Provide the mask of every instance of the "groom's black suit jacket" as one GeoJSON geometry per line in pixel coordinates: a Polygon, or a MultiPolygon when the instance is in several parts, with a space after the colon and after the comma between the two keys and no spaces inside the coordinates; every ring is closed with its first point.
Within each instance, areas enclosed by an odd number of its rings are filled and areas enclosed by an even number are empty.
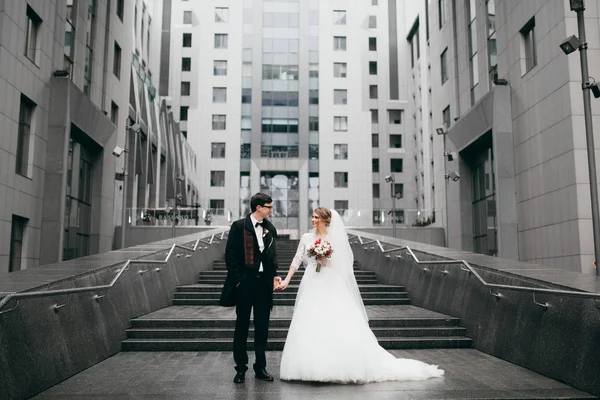
{"type": "Polygon", "coordinates": [[[275,242],[277,235],[276,228],[266,219],[263,220],[263,228],[268,232],[263,236],[264,248],[262,254],[261,252],[251,219],[249,214],[246,218],[236,221],[232,224],[229,232],[225,255],[226,265],[228,273],[221,295],[219,304],[227,307],[236,305],[236,287],[242,281],[251,279],[255,279],[259,269],[260,263],[262,260],[264,278],[273,281],[278,267],[275,242]]]}

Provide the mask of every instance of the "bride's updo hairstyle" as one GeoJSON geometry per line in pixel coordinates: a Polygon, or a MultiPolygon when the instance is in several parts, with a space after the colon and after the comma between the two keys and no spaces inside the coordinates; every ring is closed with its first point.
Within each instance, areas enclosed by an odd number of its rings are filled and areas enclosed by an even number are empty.
{"type": "Polygon", "coordinates": [[[329,226],[331,222],[331,216],[332,216],[331,212],[328,208],[320,207],[313,210],[326,225],[327,226],[329,226]]]}

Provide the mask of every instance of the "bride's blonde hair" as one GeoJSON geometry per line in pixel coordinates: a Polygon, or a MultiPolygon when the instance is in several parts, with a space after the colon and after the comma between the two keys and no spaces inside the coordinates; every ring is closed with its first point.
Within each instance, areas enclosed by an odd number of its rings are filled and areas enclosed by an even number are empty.
{"type": "Polygon", "coordinates": [[[318,215],[321,220],[323,220],[327,227],[328,226],[329,226],[331,222],[331,218],[332,214],[330,209],[322,207],[321,207],[314,209],[314,213],[318,215]]]}

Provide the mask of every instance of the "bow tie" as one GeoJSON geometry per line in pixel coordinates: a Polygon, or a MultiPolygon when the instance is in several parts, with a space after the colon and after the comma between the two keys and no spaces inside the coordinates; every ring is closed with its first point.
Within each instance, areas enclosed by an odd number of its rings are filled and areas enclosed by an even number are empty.
{"type": "Polygon", "coordinates": [[[256,222],[255,227],[261,226],[264,230],[264,226],[262,222],[256,222]]]}

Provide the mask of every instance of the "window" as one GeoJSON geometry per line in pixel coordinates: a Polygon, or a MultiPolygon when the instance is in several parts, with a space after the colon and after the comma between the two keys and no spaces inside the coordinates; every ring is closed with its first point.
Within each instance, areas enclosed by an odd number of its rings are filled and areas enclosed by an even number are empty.
{"type": "Polygon", "coordinates": [[[252,89],[247,88],[243,88],[242,91],[242,104],[251,104],[252,98],[252,89]]]}
{"type": "Polygon", "coordinates": [[[377,62],[375,61],[370,61],[369,64],[369,74],[372,75],[377,75],[377,62]]]}
{"type": "Polygon", "coordinates": [[[38,42],[39,30],[41,26],[42,20],[28,4],[27,9],[27,20],[26,35],[24,55],[28,58],[33,62],[37,64],[37,54],[38,42]]]}
{"type": "Polygon", "coordinates": [[[333,11],[334,25],[346,25],[346,11],[344,10],[335,10],[333,11]]]}
{"type": "Polygon", "coordinates": [[[16,164],[15,172],[20,175],[27,176],[28,174],[28,162],[30,150],[30,136],[34,110],[36,105],[24,95],[21,95],[19,117],[17,145],[16,164]]]}
{"type": "Polygon", "coordinates": [[[398,134],[390,134],[389,137],[389,147],[392,148],[402,148],[402,135],[398,134]]]}
{"type": "Polygon", "coordinates": [[[215,130],[226,130],[226,116],[224,115],[213,115],[212,118],[212,129],[215,130]]]}
{"type": "Polygon", "coordinates": [[[496,37],[495,14],[495,0],[486,0],[487,12],[487,24],[488,28],[487,35],[488,60],[489,76],[489,87],[491,87],[493,82],[497,77],[497,54],[496,37]]]}
{"type": "Polygon", "coordinates": [[[412,69],[415,65],[415,61],[419,59],[420,55],[419,31],[419,27],[418,22],[415,27],[413,29],[414,33],[408,39],[410,45],[411,67],[412,69]]]}
{"type": "Polygon", "coordinates": [[[445,48],[440,57],[441,73],[441,81],[442,85],[448,80],[447,59],[447,50],[449,49],[445,48]]]}
{"type": "Polygon", "coordinates": [[[192,11],[186,10],[188,11],[184,11],[183,18],[183,23],[187,25],[191,25],[192,23],[192,11]]]}
{"type": "Polygon", "coordinates": [[[379,146],[379,135],[377,134],[372,134],[372,148],[378,148],[379,146]]]}
{"type": "Polygon", "coordinates": [[[309,66],[309,78],[318,78],[319,76],[319,64],[317,63],[310,63],[309,66]]]}
{"type": "Polygon", "coordinates": [[[116,14],[122,22],[123,21],[124,7],[124,1],[126,0],[117,0],[116,13],[116,14]]]}
{"type": "Polygon", "coordinates": [[[180,131],[182,136],[187,139],[187,136],[188,132],[183,130],[181,131],[180,131]]]}
{"type": "Polygon", "coordinates": [[[346,172],[334,172],[334,187],[337,188],[347,188],[348,186],[348,173],[346,172]]]}
{"type": "Polygon", "coordinates": [[[182,60],[182,71],[191,71],[191,58],[189,57],[183,57],[182,60]]]}
{"type": "Polygon", "coordinates": [[[66,19],[65,30],[64,65],[64,69],[70,73],[70,78],[73,79],[73,74],[74,52],[76,32],[75,25],[74,7],[73,0],[68,0],[66,3],[66,14],[65,21],[66,19]]]}
{"type": "Polygon", "coordinates": [[[228,47],[228,35],[226,34],[215,34],[214,37],[214,48],[217,49],[227,49],[228,47]]]}
{"type": "Polygon", "coordinates": [[[394,183],[393,189],[393,193],[391,193],[391,196],[394,197],[394,196],[399,199],[401,199],[404,197],[403,192],[403,183],[394,183]]]}
{"type": "Polygon", "coordinates": [[[402,118],[403,110],[388,110],[389,116],[389,124],[401,124],[402,122],[402,118]]]}
{"type": "Polygon", "coordinates": [[[213,89],[213,103],[226,103],[227,99],[227,89],[222,87],[216,87],[214,88],[213,89]]]}
{"type": "Polygon", "coordinates": [[[345,89],[334,89],[334,104],[337,105],[343,105],[347,104],[347,90],[345,89]]]}
{"type": "Polygon", "coordinates": [[[399,158],[393,158],[391,159],[390,160],[390,168],[391,172],[400,173],[404,172],[403,171],[403,159],[399,158]]]}
{"type": "Polygon", "coordinates": [[[225,202],[221,199],[210,199],[210,210],[213,215],[224,215],[225,202]]]}
{"type": "Polygon", "coordinates": [[[438,5],[439,25],[440,30],[446,22],[447,17],[446,0],[438,0],[438,5]]]}
{"type": "Polygon", "coordinates": [[[191,86],[191,85],[189,81],[182,81],[181,84],[181,96],[190,96],[191,86]]]}
{"type": "Polygon", "coordinates": [[[377,38],[373,37],[370,37],[369,40],[369,51],[377,51],[377,38]]]}
{"type": "Polygon", "coordinates": [[[309,144],[309,159],[312,160],[318,160],[319,158],[319,145],[317,144],[309,144]]]}
{"type": "Polygon", "coordinates": [[[375,182],[372,186],[372,197],[375,198],[380,198],[380,184],[376,183],[375,182]]]}
{"type": "Polygon", "coordinates": [[[319,131],[319,118],[317,117],[309,117],[309,131],[313,131],[315,132],[319,131]]]}
{"type": "Polygon", "coordinates": [[[309,90],[309,104],[316,105],[320,104],[319,103],[319,91],[315,89],[316,90],[309,90]]]}
{"type": "Polygon", "coordinates": [[[211,171],[211,187],[224,187],[225,185],[225,171],[211,171]]]}
{"type": "Polygon", "coordinates": [[[348,144],[334,144],[334,160],[347,160],[348,158],[348,144]]]}
{"type": "Polygon", "coordinates": [[[245,144],[241,144],[240,149],[240,158],[243,159],[250,159],[251,157],[251,144],[247,143],[245,144]]]}
{"type": "Polygon", "coordinates": [[[227,74],[227,70],[228,64],[227,66],[227,61],[221,60],[216,60],[214,61],[213,72],[214,76],[226,76],[227,74]]]}
{"type": "Polygon", "coordinates": [[[374,124],[378,124],[378,110],[376,109],[372,109],[371,112],[371,123],[374,124]]]}
{"type": "Polygon", "coordinates": [[[183,47],[188,47],[186,48],[192,47],[192,34],[190,33],[183,33],[183,47]]]}
{"type": "Polygon", "coordinates": [[[527,24],[521,29],[522,41],[522,58],[524,62],[522,65],[523,69],[523,75],[528,72],[537,65],[536,47],[534,31],[535,25],[535,19],[533,18],[527,22],[527,24]]]}
{"type": "Polygon", "coordinates": [[[370,99],[377,99],[378,97],[378,86],[376,85],[370,85],[369,87],[369,91],[370,99]]]}
{"type": "Polygon", "coordinates": [[[93,49],[95,34],[95,13],[96,1],[90,1],[88,7],[87,11],[86,34],[86,51],[84,73],[84,94],[89,97],[91,94],[91,86],[93,63],[93,49]]]}
{"type": "Polygon", "coordinates": [[[376,29],[377,27],[377,23],[376,16],[372,15],[370,16],[369,17],[369,29],[376,29]]]}
{"type": "Polygon", "coordinates": [[[346,211],[349,207],[349,202],[346,200],[335,200],[334,203],[334,209],[342,216],[344,216],[346,211]]]}
{"type": "Polygon", "coordinates": [[[111,111],[110,118],[112,123],[116,125],[118,124],[119,116],[118,117],[119,111],[119,107],[115,103],[111,101],[111,111]]]}
{"type": "Polygon", "coordinates": [[[467,29],[468,37],[469,66],[470,70],[471,88],[471,106],[476,102],[476,88],[479,82],[478,59],[476,24],[476,0],[469,0],[469,6],[467,9],[467,17],[468,25],[467,29]]]}
{"type": "Polygon", "coordinates": [[[241,130],[251,130],[252,128],[252,120],[251,116],[242,116],[241,121],[241,130]]]}
{"type": "Polygon", "coordinates": [[[334,131],[347,131],[348,129],[348,118],[345,116],[337,116],[339,117],[334,117],[334,131]]]}
{"type": "Polygon", "coordinates": [[[378,0],[372,0],[372,4],[373,6],[377,6],[378,4],[378,0]]]}
{"type": "Polygon", "coordinates": [[[449,105],[443,110],[442,114],[443,124],[446,129],[449,129],[450,125],[451,118],[450,109],[450,105],[449,105]]]}
{"type": "Polygon", "coordinates": [[[346,51],[346,37],[344,36],[334,36],[334,50],[339,51],[346,51]]]}
{"type": "Polygon", "coordinates": [[[336,62],[335,64],[334,62],[334,77],[339,77],[343,78],[347,77],[347,63],[336,62]]]}
{"type": "Polygon", "coordinates": [[[229,14],[228,13],[229,9],[226,7],[216,7],[215,10],[215,22],[220,23],[224,23],[228,22],[229,17],[228,19],[229,14]]]}
{"type": "Polygon", "coordinates": [[[23,250],[23,245],[25,228],[28,221],[28,219],[19,216],[13,215],[12,218],[11,237],[10,248],[9,272],[12,272],[21,270],[21,262],[23,250]]]}
{"type": "Polygon", "coordinates": [[[188,120],[188,116],[189,106],[181,106],[180,109],[180,121],[186,121],[188,120]]]}
{"type": "Polygon", "coordinates": [[[113,74],[119,79],[120,79],[121,67],[121,48],[115,40],[114,45],[113,66],[113,74]]]}
{"type": "Polygon", "coordinates": [[[379,172],[379,160],[378,158],[374,158],[373,160],[372,158],[372,172],[377,173],[379,172]]]}

